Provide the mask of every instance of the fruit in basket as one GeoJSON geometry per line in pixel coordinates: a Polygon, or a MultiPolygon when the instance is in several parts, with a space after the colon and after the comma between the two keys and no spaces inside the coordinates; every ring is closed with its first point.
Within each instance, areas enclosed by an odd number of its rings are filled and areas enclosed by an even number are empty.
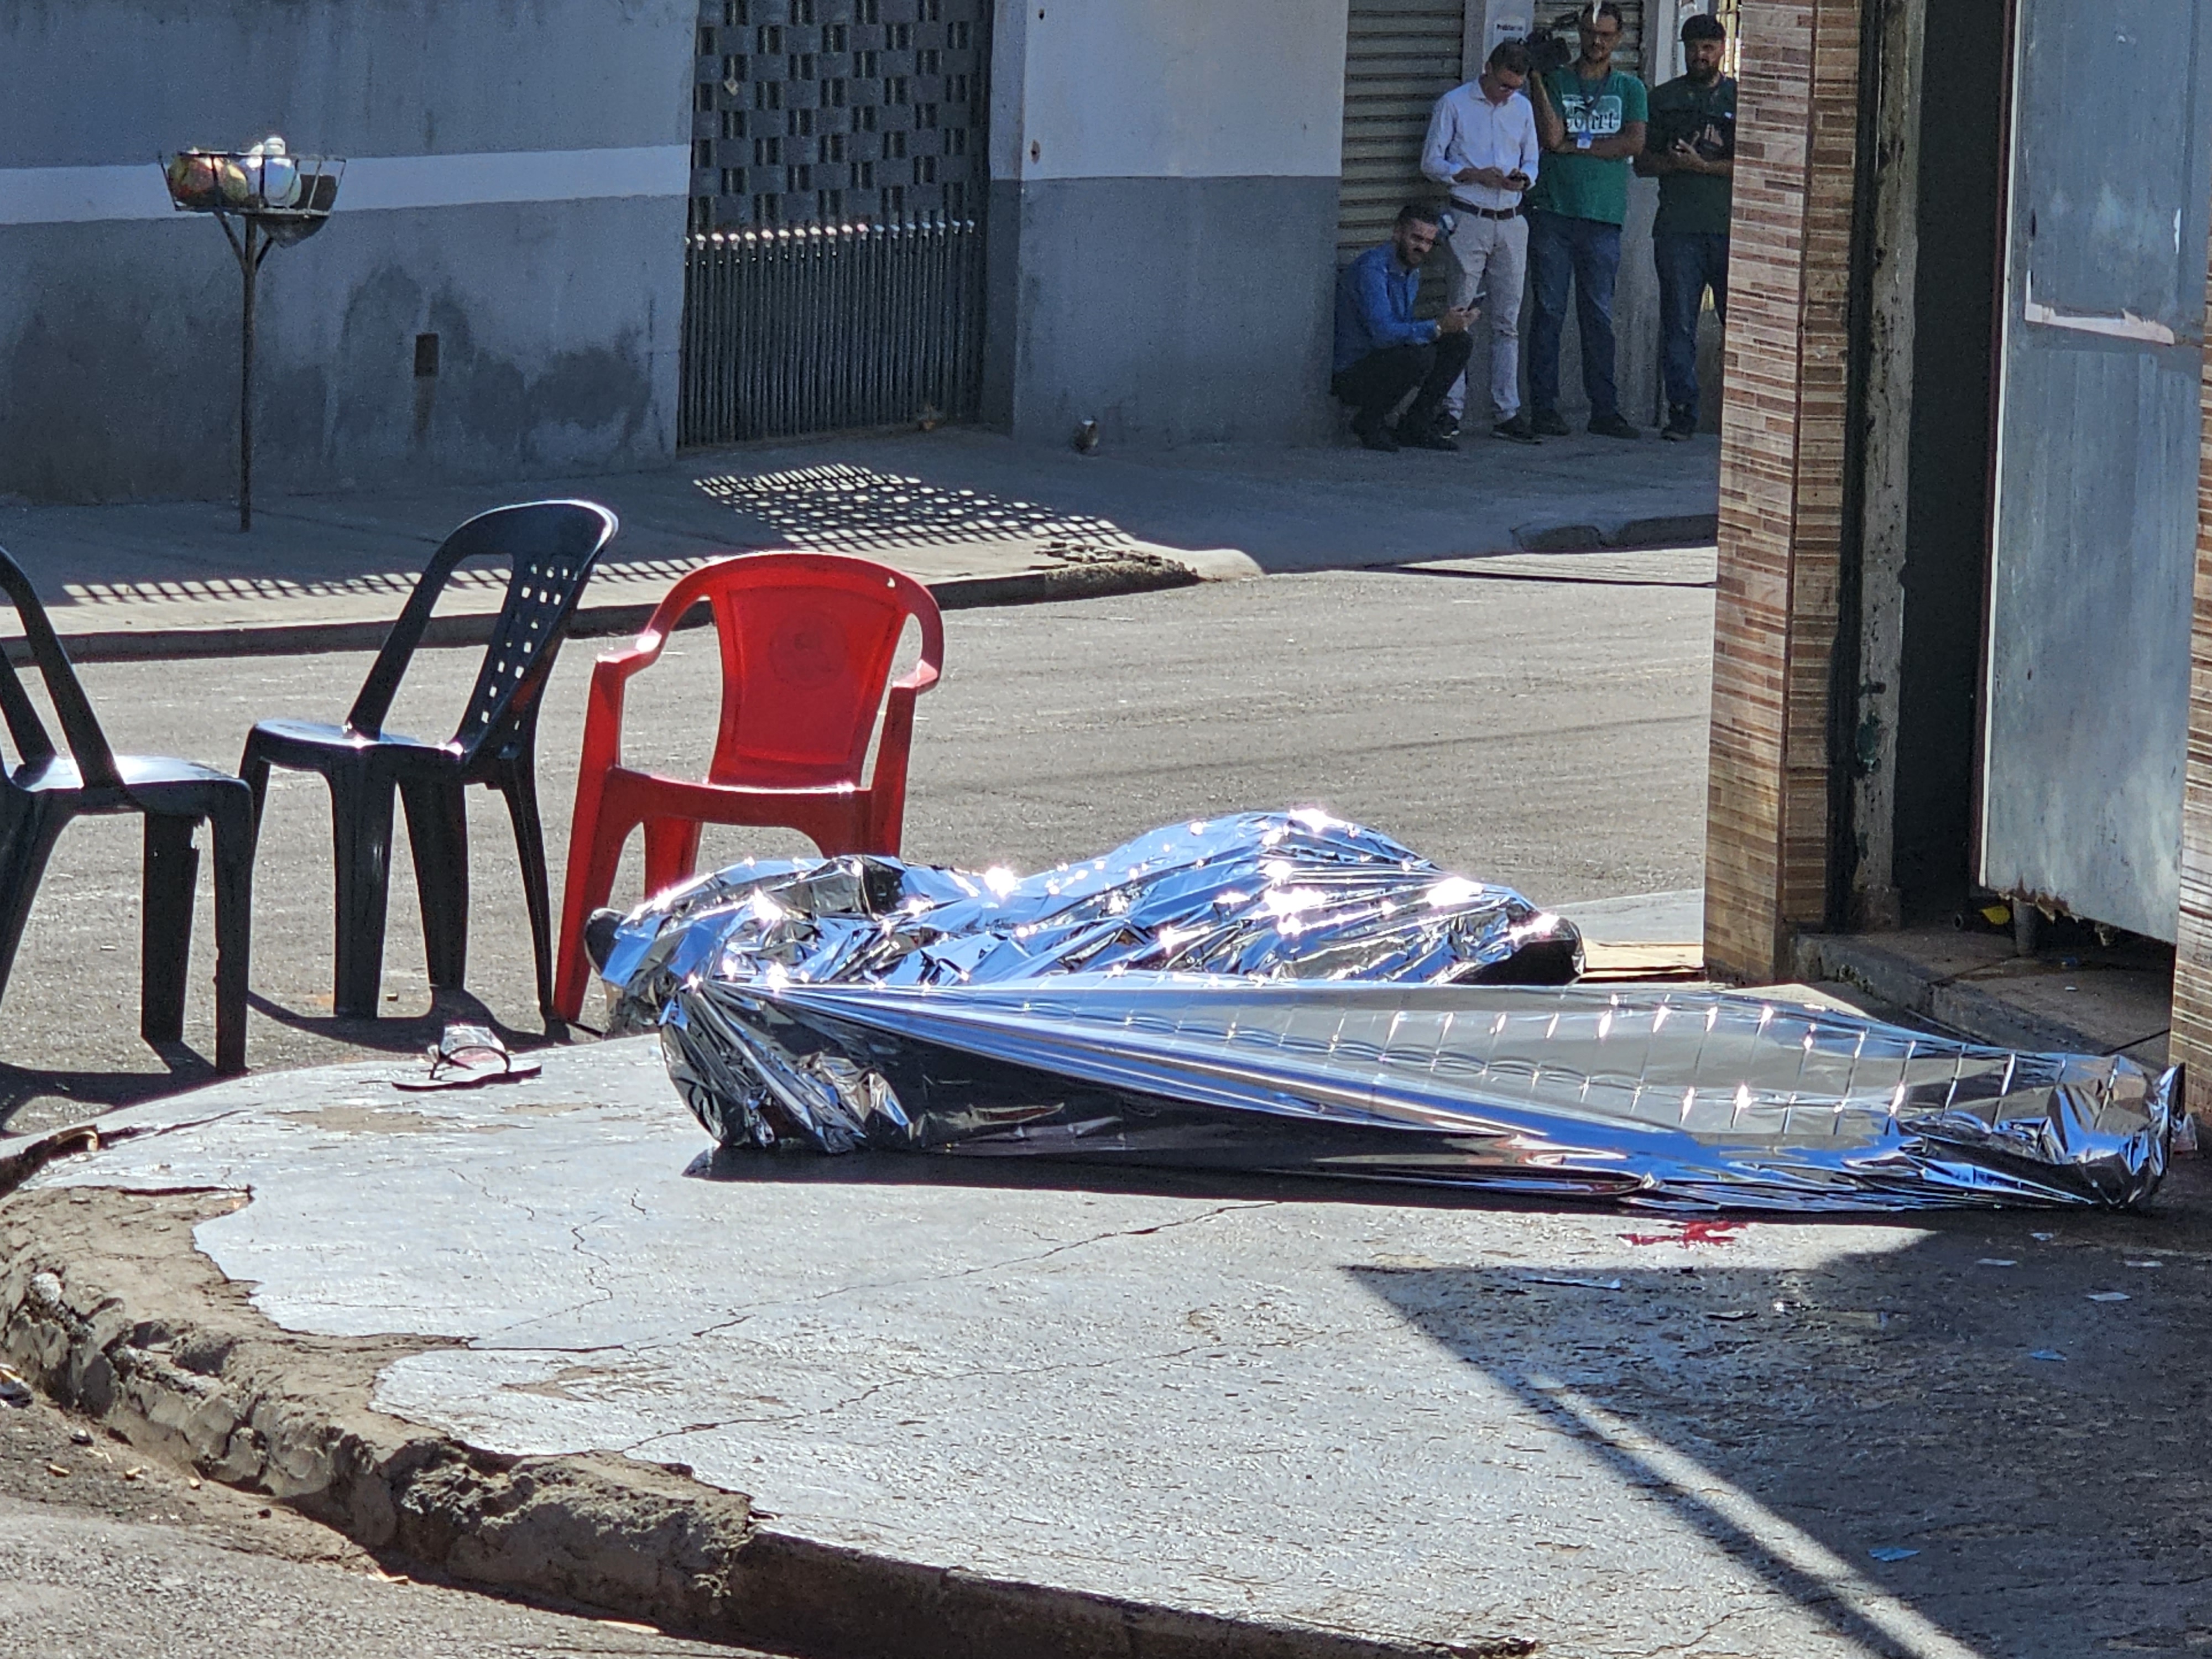
{"type": "Polygon", "coordinates": [[[216,173],[213,159],[201,152],[185,151],[173,155],[166,170],[167,183],[173,200],[184,208],[204,210],[214,205],[217,189],[216,173]]]}
{"type": "Polygon", "coordinates": [[[245,206],[252,194],[252,182],[240,162],[228,156],[215,158],[217,189],[224,204],[234,207],[245,206]]]}

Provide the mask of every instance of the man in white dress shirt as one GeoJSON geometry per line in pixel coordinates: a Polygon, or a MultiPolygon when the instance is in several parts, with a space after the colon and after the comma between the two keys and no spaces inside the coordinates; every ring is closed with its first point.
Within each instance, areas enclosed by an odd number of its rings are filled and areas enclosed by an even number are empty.
{"type": "MultiPolygon", "coordinates": [[[[1527,266],[1528,223],[1522,215],[1522,198],[1535,181],[1541,151],[1532,106],[1521,92],[1531,66],[1525,44],[1511,40],[1494,48],[1480,77],[1443,95],[1435,104],[1421,161],[1424,175],[1449,188],[1456,222],[1449,240],[1458,270],[1451,291],[1452,305],[1464,308],[1480,294],[1492,328],[1491,386],[1495,436],[1529,445],[1539,441],[1521,408],[1518,380],[1518,325],[1527,266]]],[[[1466,388],[1463,376],[1446,401],[1447,418],[1455,425],[1464,415],[1466,388]]]]}

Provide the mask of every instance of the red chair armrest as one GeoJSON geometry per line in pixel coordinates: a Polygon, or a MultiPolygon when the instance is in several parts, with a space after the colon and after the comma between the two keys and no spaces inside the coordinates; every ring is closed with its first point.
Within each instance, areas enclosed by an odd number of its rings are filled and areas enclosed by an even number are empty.
{"type": "Polygon", "coordinates": [[[665,643],[665,634],[647,631],[640,635],[629,647],[601,653],[594,661],[594,680],[604,675],[618,685],[657,659],[665,643]]]}
{"type": "Polygon", "coordinates": [[[910,712],[912,696],[933,688],[941,677],[937,664],[925,659],[917,663],[914,670],[904,678],[894,684],[889,690],[894,696],[902,692],[907,694],[910,712]]]}

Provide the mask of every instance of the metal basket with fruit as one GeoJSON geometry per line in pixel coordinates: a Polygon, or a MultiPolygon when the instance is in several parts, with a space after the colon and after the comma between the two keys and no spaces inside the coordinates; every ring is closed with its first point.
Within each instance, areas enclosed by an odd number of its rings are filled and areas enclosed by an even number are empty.
{"type": "Polygon", "coordinates": [[[345,161],[335,157],[292,155],[282,137],[271,135],[239,151],[188,149],[161,156],[160,163],[170,198],[177,210],[213,215],[236,258],[241,275],[239,514],[241,532],[252,527],[252,427],[257,283],[259,270],[272,248],[296,244],[321,228],[334,207],[345,161]]]}
{"type": "Polygon", "coordinates": [[[272,136],[237,152],[188,149],[162,157],[163,173],[172,203],[179,210],[241,216],[256,220],[272,242],[295,242],[319,228],[332,210],[345,164],[342,158],[290,155],[282,137],[272,136]]]}

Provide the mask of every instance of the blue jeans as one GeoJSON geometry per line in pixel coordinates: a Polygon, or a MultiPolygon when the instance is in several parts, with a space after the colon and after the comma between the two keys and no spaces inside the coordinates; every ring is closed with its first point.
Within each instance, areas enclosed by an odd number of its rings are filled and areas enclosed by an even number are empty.
{"type": "Polygon", "coordinates": [[[1726,320],[1729,238],[1724,234],[1668,234],[1654,235],[1653,248],[1658,281],[1662,342],[1662,370],[1670,422],[1694,427],[1698,416],[1698,391],[1696,371],[1698,323],[1705,290],[1710,286],[1722,322],[1726,320]]]}
{"type": "Polygon", "coordinates": [[[1535,307],[1528,343],[1530,400],[1535,412],[1556,413],[1559,399],[1559,356],[1572,278],[1582,351],[1582,378],[1594,420],[1619,416],[1613,372],[1615,348],[1611,312],[1620,254],[1620,226],[1542,211],[1529,213],[1528,266],[1535,307]]]}

